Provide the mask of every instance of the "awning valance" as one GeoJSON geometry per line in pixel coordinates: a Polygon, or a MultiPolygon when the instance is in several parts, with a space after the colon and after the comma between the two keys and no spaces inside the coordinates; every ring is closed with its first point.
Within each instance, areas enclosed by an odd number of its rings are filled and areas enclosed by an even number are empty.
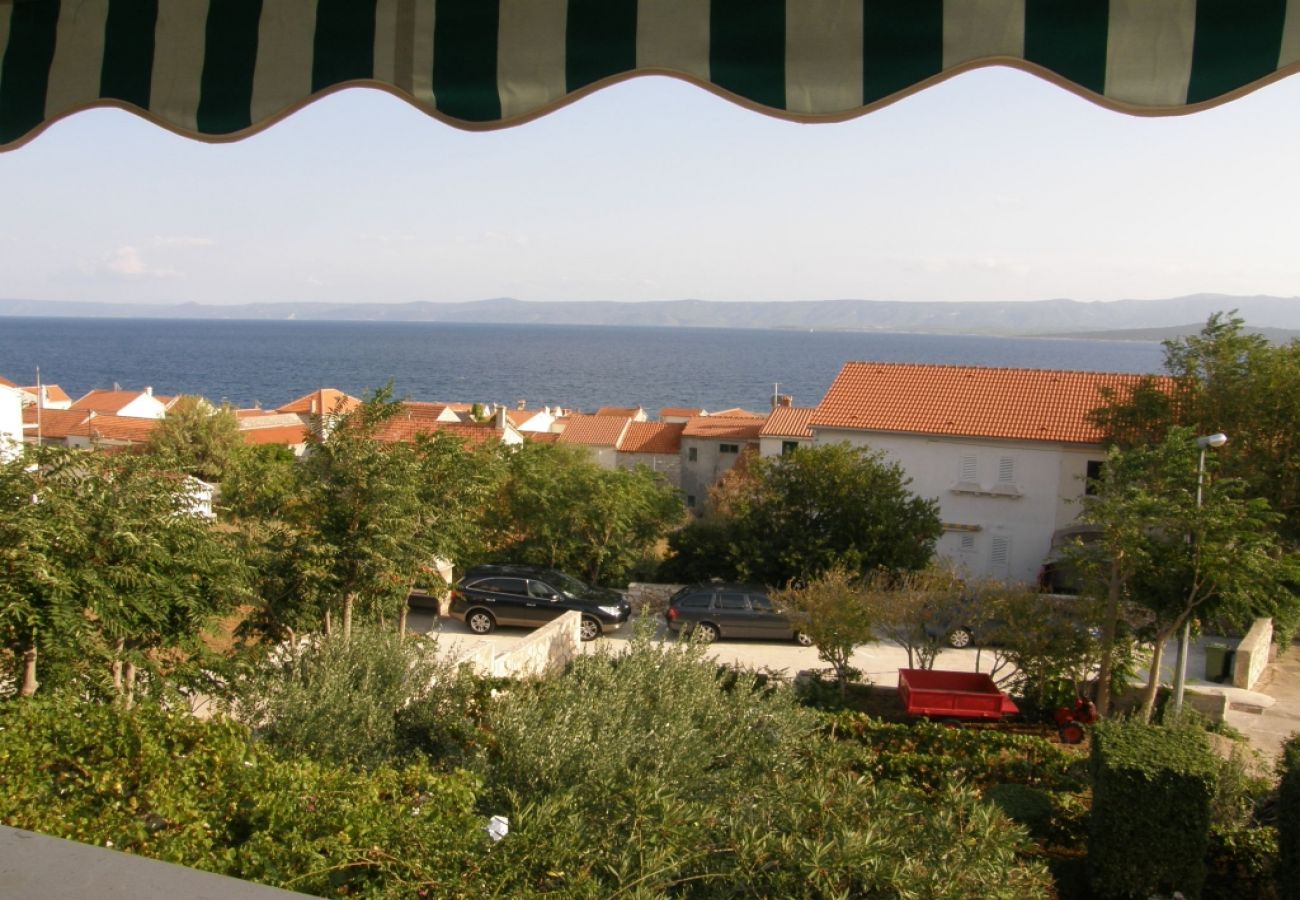
{"type": "Polygon", "coordinates": [[[0,0],[0,148],[14,147],[60,117],[94,106],[122,106],[192,138],[229,141],[254,133],[325,93],[354,84],[385,88],[449,124],[474,129],[503,127],[528,120],[611,82],[647,73],[681,77],[754,109],[801,121],[835,121],[855,116],[975,66],[1006,65],[1027,69],[1107,107],[1138,114],[1179,114],[1217,104],[1300,68],[1300,0],[0,0]]]}

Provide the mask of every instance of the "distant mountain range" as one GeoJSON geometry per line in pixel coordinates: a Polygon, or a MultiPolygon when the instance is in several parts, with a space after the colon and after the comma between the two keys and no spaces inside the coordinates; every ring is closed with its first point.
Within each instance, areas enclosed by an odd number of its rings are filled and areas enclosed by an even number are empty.
{"type": "Polygon", "coordinates": [[[1300,297],[1199,294],[1169,299],[1084,302],[1062,299],[1016,302],[920,302],[867,300],[736,302],[693,300],[630,302],[596,301],[533,302],[502,298],[460,303],[251,303],[231,305],[68,302],[0,299],[0,316],[280,320],[330,320],[736,328],[903,332],[1016,336],[1080,336],[1153,340],[1193,331],[1213,312],[1237,309],[1248,324],[1277,338],[1300,328],[1300,297]]]}

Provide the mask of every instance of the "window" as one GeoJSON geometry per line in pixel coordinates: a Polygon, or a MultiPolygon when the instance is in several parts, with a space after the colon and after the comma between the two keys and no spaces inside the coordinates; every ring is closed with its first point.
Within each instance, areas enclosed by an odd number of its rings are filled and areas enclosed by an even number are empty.
{"type": "Polygon", "coordinates": [[[965,455],[961,457],[959,482],[973,483],[977,481],[978,474],[977,467],[977,457],[973,455],[965,455]]]}
{"type": "Polygon", "coordinates": [[[522,595],[526,594],[525,583],[523,579],[513,578],[498,578],[483,579],[467,586],[477,590],[490,592],[522,595]]]}
{"type": "Polygon", "coordinates": [[[720,592],[718,595],[718,608],[725,610],[744,610],[748,608],[745,594],[733,592],[720,592]]]}
{"type": "Polygon", "coordinates": [[[694,508],[696,504],[696,499],[694,495],[686,495],[686,504],[688,508],[694,508]]]}
{"type": "Polygon", "coordinates": [[[769,612],[773,611],[773,606],[769,597],[762,594],[751,594],[749,597],[752,608],[755,612],[769,612]]]}
{"type": "Polygon", "coordinates": [[[972,534],[961,534],[959,540],[959,549],[961,553],[967,554],[975,552],[975,536],[972,534]]]}
{"type": "Polygon", "coordinates": [[[688,448],[688,461],[692,462],[697,461],[698,452],[697,448],[692,446],[688,448]]]}
{"type": "Polygon", "coordinates": [[[528,580],[528,594],[534,598],[549,600],[555,599],[559,596],[556,591],[547,585],[539,581],[528,580]]]}
{"type": "Polygon", "coordinates": [[[1013,457],[1004,457],[1000,457],[998,479],[999,483],[1006,484],[1014,482],[1015,469],[1013,457]]]}
{"type": "Polygon", "coordinates": [[[1010,560],[1010,538],[996,536],[991,540],[990,567],[992,574],[1005,576],[1008,572],[1010,560]]]}
{"type": "Polygon", "coordinates": [[[795,441],[782,441],[781,454],[783,455],[787,455],[797,450],[799,446],[799,442],[795,441]]]}
{"type": "Polygon", "coordinates": [[[684,609],[708,609],[712,596],[711,594],[694,594],[686,597],[677,604],[678,607],[684,609]]]}
{"type": "Polygon", "coordinates": [[[732,444],[724,443],[719,445],[719,453],[730,453],[734,454],[739,452],[739,444],[732,444]]]}
{"type": "Polygon", "coordinates": [[[1101,460],[1088,460],[1086,466],[1086,472],[1085,493],[1088,495],[1096,495],[1100,487],[1098,483],[1102,476],[1105,463],[1101,460]]]}

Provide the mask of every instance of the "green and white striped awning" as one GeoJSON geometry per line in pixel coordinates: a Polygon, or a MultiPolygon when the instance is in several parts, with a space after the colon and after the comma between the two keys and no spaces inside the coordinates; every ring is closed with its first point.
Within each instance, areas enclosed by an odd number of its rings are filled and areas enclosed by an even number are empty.
{"type": "Polygon", "coordinates": [[[681,77],[754,109],[802,121],[832,121],[850,118],[973,67],[996,64],[1025,68],[1107,107],[1138,114],[1178,114],[1223,102],[1300,68],[1300,0],[0,0],[0,149],[16,146],[59,118],[92,106],[122,106],[189,137],[224,141],[247,136],[330,91],[359,84],[388,89],[444,122],[469,129],[514,125],[613,82],[645,73],[681,77]]]}

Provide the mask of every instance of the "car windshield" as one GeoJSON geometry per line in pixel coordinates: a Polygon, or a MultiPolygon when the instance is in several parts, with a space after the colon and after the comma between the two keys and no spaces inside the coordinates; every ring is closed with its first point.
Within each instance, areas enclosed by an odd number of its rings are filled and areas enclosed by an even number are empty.
{"type": "Polygon", "coordinates": [[[547,572],[546,580],[555,587],[570,595],[578,595],[586,593],[590,588],[584,582],[560,572],[547,572]]]}

